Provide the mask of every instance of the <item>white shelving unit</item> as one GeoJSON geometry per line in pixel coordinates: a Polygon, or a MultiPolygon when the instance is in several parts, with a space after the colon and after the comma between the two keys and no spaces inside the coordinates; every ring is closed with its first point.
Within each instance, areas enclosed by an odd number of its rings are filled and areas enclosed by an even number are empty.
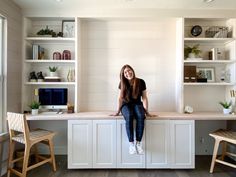
{"type": "Polygon", "coordinates": [[[179,42],[178,49],[182,50],[182,64],[178,65],[183,68],[186,66],[196,66],[196,68],[212,68],[214,71],[214,78],[215,78],[213,82],[184,82],[184,70],[183,70],[181,79],[182,85],[179,91],[181,101],[179,101],[179,108],[180,112],[183,112],[184,106],[189,105],[193,107],[195,112],[202,111],[222,111],[220,105],[217,103],[220,101],[232,99],[230,96],[230,90],[235,89],[236,79],[236,46],[235,31],[236,23],[235,19],[209,19],[203,18],[199,19],[195,18],[187,18],[180,20],[178,27],[181,31],[182,28],[182,43],[179,38],[179,42]],[[232,36],[224,38],[212,38],[206,37],[205,32],[209,27],[214,26],[227,26],[232,32],[232,36]],[[200,58],[203,60],[191,59],[184,59],[184,47],[196,45],[197,43],[201,51],[200,58]],[[223,53],[223,57],[216,60],[209,60],[209,53],[212,48],[220,48],[223,53]],[[198,25],[202,27],[202,32],[199,36],[195,37],[191,35],[191,30],[194,25],[198,25]],[[225,78],[222,82],[222,73],[225,73],[225,78]]]}
{"type": "Polygon", "coordinates": [[[77,18],[51,18],[44,17],[40,18],[25,18],[24,23],[23,58],[23,72],[22,97],[22,111],[29,110],[28,106],[32,100],[37,100],[38,96],[36,90],[39,88],[68,88],[68,103],[75,105],[75,110],[77,113],[78,105],[78,96],[77,92],[78,88],[78,60],[77,43],[78,39],[77,35],[78,31],[77,27],[79,26],[78,23],[77,18]],[[57,33],[62,31],[62,20],[75,20],[75,33],[72,38],[64,37],[50,37],[37,36],[37,32],[42,29],[45,29],[47,25],[49,29],[57,33]],[[35,72],[36,74],[41,71],[44,77],[49,75],[49,66],[54,67],[52,66],[58,67],[58,75],[62,80],[59,82],[30,82],[29,76],[30,72],[35,72]],[[71,53],[71,60],[53,60],[53,52],[60,52],[62,56],[63,50],[69,50],[71,53]],[[44,55],[43,59],[33,59],[33,52],[32,47],[34,44],[38,45],[44,48],[44,55]],[[67,76],[70,69],[74,72],[74,81],[68,81],[67,76]]]}

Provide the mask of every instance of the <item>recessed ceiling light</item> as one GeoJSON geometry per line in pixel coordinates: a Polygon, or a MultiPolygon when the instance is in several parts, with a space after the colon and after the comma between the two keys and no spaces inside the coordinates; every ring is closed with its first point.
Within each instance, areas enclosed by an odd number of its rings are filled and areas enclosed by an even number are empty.
{"type": "Polygon", "coordinates": [[[57,2],[62,2],[64,0],[54,0],[57,2]]]}
{"type": "Polygon", "coordinates": [[[203,0],[203,2],[208,3],[210,3],[214,1],[215,0],[203,0]]]}

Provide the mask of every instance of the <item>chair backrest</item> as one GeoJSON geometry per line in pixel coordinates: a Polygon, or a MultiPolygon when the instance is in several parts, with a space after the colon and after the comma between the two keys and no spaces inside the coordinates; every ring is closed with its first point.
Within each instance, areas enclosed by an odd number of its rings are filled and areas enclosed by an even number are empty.
{"type": "Polygon", "coordinates": [[[20,133],[19,132],[23,133],[25,141],[23,142],[27,142],[29,138],[29,130],[25,115],[23,114],[17,113],[7,112],[7,118],[9,131],[10,137],[10,139],[16,135],[15,132],[16,132],[20,133]]]}
{"type": "Polygon", "coordinates": [[[9,112],[7,112],[7,118],[9,130],[12,130],[20,132],[24,132],[25,128],[24,121],[24,114],[15,113],[9,112]]]}

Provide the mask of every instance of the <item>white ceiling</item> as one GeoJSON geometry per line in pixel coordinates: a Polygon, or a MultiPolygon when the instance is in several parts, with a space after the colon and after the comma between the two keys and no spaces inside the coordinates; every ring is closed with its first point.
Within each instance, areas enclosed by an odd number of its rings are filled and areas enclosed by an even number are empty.
{"type": "Polygon", "coordinates": [[[17,5],[23,9],[23,11],[31,10],[35,9],[36,10],[42,9],[40,10],[60,9],[73,10],[94,9],[98,10],[105,9],[150,9],[148,8],[155,9],[192,9],[236,9],[236,0],[216,0],[211,3],[204,3],[203,0],[62,0],[62,2],[58,2],[55,0],[13,0],[17,5]]]}

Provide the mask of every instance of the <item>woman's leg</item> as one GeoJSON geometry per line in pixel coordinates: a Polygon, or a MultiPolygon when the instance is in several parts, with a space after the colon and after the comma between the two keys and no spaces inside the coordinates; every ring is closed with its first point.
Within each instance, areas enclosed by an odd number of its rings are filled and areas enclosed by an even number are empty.
{"type": "Polygon", "coordinates": [[[133,111],[130,105],[124,105],[121,110],[122,114],[123,115],[126,122],[126,130],[129,141],[130,142],[134,142],[134,137],[133,124],[133,120],[134,114],[133,116],[133,111]]]}
{"type": "Polygon", "coordinates": [[[144,127],[145,113],[143,105],[134,105],[134,113],[136,120],[136,140],[137,142],[141,142],[143,135],[144,127]]]}

